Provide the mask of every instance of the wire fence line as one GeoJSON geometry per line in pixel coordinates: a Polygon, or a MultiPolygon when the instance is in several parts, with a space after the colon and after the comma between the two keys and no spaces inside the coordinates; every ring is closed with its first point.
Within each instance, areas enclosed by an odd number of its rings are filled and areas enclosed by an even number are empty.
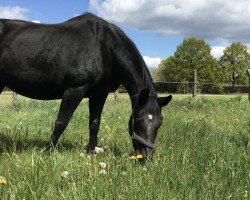
{"type": "Polygon", "coordinates": [[[249,84],[247,85],[236,85],[236,80],[234,74],[233,74],[231,83],[224,83],[204,82],[199,82],[198,79],[197,70],[195,69],[194,68],[193,73],[191,80],[187,81],[174,81],[156,82],[154,83],[156,90],[158,90],[162,92],[166,92],[169,91],[175,93],[192,93],[194,98],[195,97],[197,93],[219,94],[228,93],[248,93],[249,95],[249,101],[250,99],[250,69],[245,72],[247,72],[247,76],[249,80],[249,84]]]}
{"type": "MultiPolygon", "coordinates": [[[[174,84],[193,84],[195,83],[205,85],[217,85],[230,86],[234,86],[230,83],[231,84],[227,83],[215,83],[209,82],[211,83],[205,82],[206,83],[202,82],[173,82],[165,81],[167,82],[161,81],[157,81],[153,83],[159,83],[174,84]]],[[[249,87],[250,85],[234,85],[240,87],[242,86],[245,87],[249,87]]]]}
{"type": "Polygon", "coordinates": [[[192,93],[195,87],[193,86],[196,86],[196,92],[201,93],[206,93],[215,94],[222,93],[220,94],[227,93],[248,93],[250,86],[250,85],[234,85],[226,83],[219,83],[199,82],[158,82],[158,81],[154,83],[154,85],[157,91],[162,92],[182,93],[192,93]]]}

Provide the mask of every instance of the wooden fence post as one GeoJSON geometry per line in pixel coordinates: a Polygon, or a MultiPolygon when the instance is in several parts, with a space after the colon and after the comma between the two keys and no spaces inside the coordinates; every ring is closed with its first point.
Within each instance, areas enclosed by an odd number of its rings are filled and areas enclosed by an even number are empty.
{"type": "Polygon", "coordinates": [[[198,70],[194,69],[193,74],[193,95],[192,95],[194,99],[197,95],[197,71],[198,70]]]}
{"type": "Polygon", "coordinates": [[[12,101],[14,104],[17,100],[17,93],[13,92],[12,95],[12,101]]]}
{"type": "Polygon", "coordinates": [[[118,99],[119,94],[119,90],[117,89],[114,93],[114,98],[116,102],[118,99]]]}

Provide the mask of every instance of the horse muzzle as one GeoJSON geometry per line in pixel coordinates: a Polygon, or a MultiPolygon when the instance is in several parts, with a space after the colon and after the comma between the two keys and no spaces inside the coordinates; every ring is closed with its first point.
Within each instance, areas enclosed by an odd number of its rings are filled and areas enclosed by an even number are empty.
{"type": "Polygon", "coordinates": [[[131,135],[132,140],[135,140],[141,144],[142,144],[148,148],[152,150],[156,149],[155,148],[154,144],[153,143],[138,135],[134,133],[133,133],[132,137],[131,135]]]}

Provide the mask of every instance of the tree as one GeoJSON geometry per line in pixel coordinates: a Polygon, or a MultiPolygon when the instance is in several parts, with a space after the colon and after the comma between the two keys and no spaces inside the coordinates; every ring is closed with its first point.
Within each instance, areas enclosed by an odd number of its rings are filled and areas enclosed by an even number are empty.
{"type": "MultiPolygon", "coordinates": [[[[176,66],[174,57],[172,56],[162,61],[158,67],[155,71],[155,75],[154,76],[156,81],[163,82],[169,82],[178,81],[180,78],[178,73],[176,73],[177,66],[176,66]]],[[[166,84],[158,84],[156,85],[155,85],[159,91],[163,91],[167,90],[169,92],[176,92],[178,89],[178,85],[174,84],[168,84],[166,87],[166,84]]],[[[180,87],[179,88],[180,90],[180,87]]]]}
{"type": "Polygon", "coordinates": [[[155,79],[158,81],[163,81],[170,82],[174,80],[179,80],[178,73],[176,73],[176,67],[175,60],[173,56],[170,57],[164,60],[160,63],[158,67],[155,71],[155,79]]]}
{"type": "Polygon", "coordinates": [[[225,82],[230,82],[234,85],[235,84],[239,84],[243,85],[247,84],[246,70],[248,66],[248,62],[250,58],[249,54],[247,51],[247,46],[239,42],[234,42],[228,47],[224,50],[224,54],[223,55],[220,59],[219,61],[221,69],[223,73],[223,78],[225,82]]]}
{"type": "MultiPolygon", "coordinates": [[[[163,60],[159,67],[157,71],[157,77],[159,81],[164,81],[187,82],[193,82],[193,70],[196,69],[198,73],[198,82],[202,83],[213,82],[217,82],[216,78],[216,74],[218,70],[218,63],[216,59],[212,57],[211,53],[211,49],[209,45],[205,43],[205,41],[201,39],[193,38],[184,39],[182,44],[178,46],[174,56],[170,57],[165,60],[163,60]]],[[[200,88],[202,92],[211,92],[215,89],[210,85],[200,85],[199,89],[200,88]]]]}

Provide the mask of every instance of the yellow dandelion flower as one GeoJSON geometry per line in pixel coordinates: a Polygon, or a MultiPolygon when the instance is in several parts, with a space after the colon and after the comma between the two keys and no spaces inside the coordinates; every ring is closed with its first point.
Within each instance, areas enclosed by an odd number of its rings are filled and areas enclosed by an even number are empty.
{"type": "Polygon", "coordinates": [[[138,159],[144,158],[143,157],[143,155],[141,154],[139,154],[135,157],[138,159]]]}
{"type": "Polygon", "coordinates": [[[132,160],[142,159],[143,157],[143,155],[139,154],[137,155],[128,157],[132,160]]]}
{"type": "Polygon", "coordinates": [[[130,156],[129,158],[133,160],[138,158],[135,157],[137,156],[130,156]]]}
{"type": "Polygon", "coordinates": [[[0,176],[0,185],[6,185],[7,183],[7,181],[4,177],[0,176]]]}

